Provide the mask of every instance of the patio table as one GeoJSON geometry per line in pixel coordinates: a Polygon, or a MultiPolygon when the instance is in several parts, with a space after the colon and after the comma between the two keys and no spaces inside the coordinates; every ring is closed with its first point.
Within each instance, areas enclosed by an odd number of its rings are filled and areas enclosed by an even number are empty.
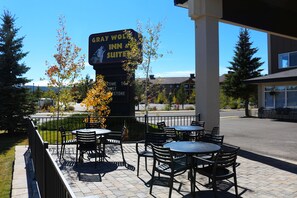
{"type": "Polygon", "coordinates": [[[182,140],[188,139],[186,140],[190,139],[188,138],[184,138],[188,136],[189,137],[189,134],[193,132],[198,133],[196,132],[204,131],[204,127],[199,126],[185,125],[187,126],[178,125],[174,125],[176,126],[171,126],[166,128],[174,128],[178,133],[182,133],[183,137],[182,135],[182,140]]]}
{"type": "Polygon", "coordinates": [[[191,192],[194,197],[195,194],[195,179],[193,173],[194,166],[193,157],[191,157],[195,154],[206,154],[218,152],[221,148],[219,145],[211,143],[202,142],[182,141],[178,141],[176,142],[171,142],[164,145],[164,147],[169,148],[173,152],[184,154],[185,154],[190,157],[190,166],[191,188],[191,192]]]}

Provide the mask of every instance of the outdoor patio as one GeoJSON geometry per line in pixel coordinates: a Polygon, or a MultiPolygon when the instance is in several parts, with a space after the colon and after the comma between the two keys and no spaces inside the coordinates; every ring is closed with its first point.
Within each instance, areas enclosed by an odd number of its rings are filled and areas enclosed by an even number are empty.
{"type": "MultiPolygon", "coordinates": [[[[121,155],[119,147],[108,147],[106,151],[109,158],[107,158],[108,162],[99,162],[96,169],[93,162],[86,162],[75,167],[75,147],[67,146],[64,157],[59,163],[56,154],[56,146],[50,146],[50,150],[57,162],[64,176],[77,197],[145,197],[168,197],[169,187],[163,185],[167,184],[161,182],[153,186],[153,196],[149,195],[149,182],[151,178],[149,174],[145,171],[143,158],[141,159],[140,168],[140,174],[138,178],[136,174],[137,156],[135,149],[135,143],[124,144],[124,151],[126,160],[129,165],[127,167],[123,166],[121,155]]],[[[261,163],[258,159],[252,160],[244,157],[249,156],[249,152],[241,151],[237,161],[241,164],[237,169],[237,174],[240,197],[276,197],[280,198],[297,197],[297,177],[296,162],[291,162],[267,157],[266,161],[274,163],[261,163]]],[[[190,182],[187,178],[187,174],[183,174],[175,179],[179,182],[174,182],[174,189],[172,193],[172,197],[191,197],[190,190],[190,182]]],[[[207,184],[209,180],[204,177],[198,175],[196,184],[199,189],[196,189],[196,197],[213,197],[212,189],[200,184],[207,184]]],[[[226,181],[219,185],[220,192],[219,197],[235,197],[234,187],[229,185],[226,181]]],[[[152,160],[148,159],[149,170],[151,173],[152,164],[152,160]]]]}

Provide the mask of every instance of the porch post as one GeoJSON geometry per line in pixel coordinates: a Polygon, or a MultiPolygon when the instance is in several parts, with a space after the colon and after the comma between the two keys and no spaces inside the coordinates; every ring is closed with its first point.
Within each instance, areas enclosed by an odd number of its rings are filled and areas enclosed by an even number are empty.
{"type": "Polygon", "coordinates": [[[219,125],[220,120],[219,113],[220,108],[219,107],[219,45],[218,22],[222,15],[222,0],[189,0],[189,16],[195,23],[195,50],[196,48],[195,57],[196,61],[195,65],[196,69],[196,87],[195,85],[196,93],[196,114],[201,113],[201,120],[204,120],[206,124],[204,129],[210,130],[214,127],[219,125]]]}

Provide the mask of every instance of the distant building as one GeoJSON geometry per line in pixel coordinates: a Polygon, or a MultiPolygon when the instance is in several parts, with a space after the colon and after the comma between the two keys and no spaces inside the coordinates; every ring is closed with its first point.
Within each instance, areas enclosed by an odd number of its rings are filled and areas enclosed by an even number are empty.
{"type": "MultiPolygon", "coordinates": [[[[188,97],[195,89],[195,74],[190,74],[189,77],[155,77],[154,75],[150,75],[149,80],[150,83],[161,86],[160,87],[160,89],[165,90],[166,94],[172,93],[176,93],[176,91],[181,87],[179,86],[184,86],[185,92],[187,95],[188,97]]],[[[223,75],[219,77],[221,84],[225,79],[225,75],[223,75]]],[[[139,80],[144,81],[145,81],[145,78],[139,78],[139,80]]]]}
{"type": "Polygon", "coordinates": [[[264,113],[268,111],[267,115],[262,115],[265,117],[274,117],[280,115],[287,117],[283,114],[294,114],[294,118],[290,117],[289,119],[297,119],[297,52],[297,40],[294,40],[272,35],[269,35],[268,40],[268,50],[269,54],[268,63],[268,75],[247,80],[247,82],[257,84],[258,86],[258,101],[258,105],[264,113]]]}

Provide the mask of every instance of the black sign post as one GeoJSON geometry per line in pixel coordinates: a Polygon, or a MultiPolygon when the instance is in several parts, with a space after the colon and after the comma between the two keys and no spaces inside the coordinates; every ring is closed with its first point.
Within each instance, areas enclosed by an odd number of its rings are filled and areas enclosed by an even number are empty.
{"type": "MultiPolygon", "coordinates": [[[[94,66],[93,67],[96,72],[96,75],[103,75],[106,82],[109,90],[113,93],[112,100],[110,104],[111,111],[110,115],[117,116],[135,116],[134,91],[134,87],[132,82],[132,85],[128,85],[125,83],[127,79],[127,73],[123,69],[123,63],[127,58],[127,51],[130,50],[128,46],[128,41],[127,35],[124,30],[115,31],[95,34],[90,35],[89,40],[89,64],[94,66]]],[[[138,38],[138,33],[131,29],[125,31],[130,31],[135,38],[138,38]]],[[[135,77],[132,78],[133,82],[135,77]]]]}

